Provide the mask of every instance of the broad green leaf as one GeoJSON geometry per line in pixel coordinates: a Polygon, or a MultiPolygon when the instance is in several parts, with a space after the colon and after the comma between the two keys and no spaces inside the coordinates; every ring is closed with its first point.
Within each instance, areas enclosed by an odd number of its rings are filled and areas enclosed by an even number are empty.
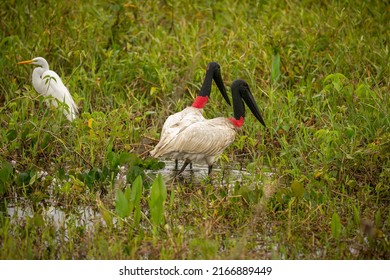
{"type": "Polygon", "coordinates": [[[13,167],[12,166],[9,162],[6,161],[2,163],[0,167],[0,181],[5,182],[6,182],[10,179],[9,178],[13,171],[13,167]]]}
{"type": "Polygon", "coordinates": [[[339,215],[335,212],[334,212],[332,216],[331,228],[333,237],[337,239],[341,238],[340,237],[341,231],[341,223],[339,215]]]}
{"type": "Polygon", "coordinates": [[[117,167],[118,167],[119,163],[118,157],[117,153],[116,153],[112,151],[108,151],[106,155],[106,156],[111,168],[113,169],[117,167]]]}
{"type": "Polygon", "coordinates": [[[163,162],[161,162],[154,158],[151,157],[144,160],[146,161],[143,162],[143,166],[147,169],[153,170],[157,170],[161,169],[165,167],[165,163],[163,162]]]}
{"type": "Polygon", "coordinates": [[[297,197],[302,197],[304,194],[304,187],[302,183],[297,181],[293,181],[290,186],[294,196],[297,197]]]}
{"type": "Polygon", "coordinates": [[[11,175],[13,171],[13,168],[11,164],[6,161],[0,164],[0,194],[1,194],[5,193],[8,187],[11,183],[11,175]]]}
{"type": "Polygon", "coordinates": [[[151,190],[149,205],[151,216],[151,220],[154,227],[156,227],[162,224],[164,219],[164,205],[167,195],[165,184],[163,181],[161,174],[158,174],[152,185],[151,190]]]}
{"type": "Polygon", "coordinates": [[[18,172],[16,183],[17,181],[17,185],[21,186],[24,185],[28,185],[29,182],[31,177],[30,178],[30,174],[27,172],[20,172],[19,174],[18,172]]]}
{"type": "Polygon", "coordinates": [[[360,225],[360,213],[359,209],[355,204],[353,207],[353,212],[355,225],[360,225]]]}
{"type": "Polygon", "coordinates": [[[134,154],[125,152],[122,152],[119,156],[118,160],[118,164],[121,165],[127,164],[134,165],[138,165],[141,163],[141,159],[134,154]]]}
{"type": "Polygon", "coordinates": [[[133,207],[134,209],[134,225],[138,227],[141,217],[141,207],[140,203],[141,199],[143,186],[142,183],[142,177],[138,176],[134,181],[132,185],[132,189],[130,203],[130,211],[133,211],[133,207]]]}
{"type": "Polygon", "coordinates": [[[33,218],[33,222],[35,226],[39,227],[43,227],[45,226],[45,222],[43,216],[41,214],[37,213],[35,214],[34,214],[33,218]]]}
{"type": "Polygon", "coordinates": [[[115,205],[117,214],[122,218],[128,217],[130,213],[129,202],[126,198],[125,194],[121,190],[117,190],[116,194],[116,198],[115,205]]]}
{"type": "Polygon", "coordinates": [[[144,170],[143,168],[136,165],[132,166],[131,166],[127,173],[126,178],[128,182],[133,182],[139,176],[144,177],[145,175],[144,170]]]}
{"type": "Polygon", "coordinates": [[[12,140],[16,139],[17,135],[17,131],[13,129],[11,129],[7,131],[7,139],[11,141],[14,141],[12,140]]]}

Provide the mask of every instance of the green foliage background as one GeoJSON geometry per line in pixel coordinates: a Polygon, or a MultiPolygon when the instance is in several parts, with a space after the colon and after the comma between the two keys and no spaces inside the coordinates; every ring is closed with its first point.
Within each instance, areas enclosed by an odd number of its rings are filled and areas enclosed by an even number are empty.
{"type": "MultiPolygon", "coordinates": [[[[384,1],[230,1],[49,1],[2,1],[0,5],[0,179],[2,258],[42,259],[59,258],[256,258],[389,259],[390,204],[389,61],[389,8],[384,1]],[[153,235],[147,211],[149,188],[145,188],[140,202],[142,214],[140,224],[128,221],[115,212],[115,176],[118,164],[126,164],[130,170],[127,176],[129,184],[147,168],[157,169],[157,163],[145,161],[166,117],[190,104],[200,87],[206,65],[211,61],[219,61],[226,86],[238,77],[247,80],[258,102],[268,128],[264,129],[250,114],[235,143],[225,151],[219,164],[227,170],[245,168],[253,175],[233,185],[218,186],[222,175],[217,172],[214,182],[167,184],[169,202],[164,207],[165,223],[153,235]],[[80,108],[81,116],[71,124],[59,113],[46,107],[31,85],[32,67],[16,65],[18,61],[30,59],[37,56],[45,57],[51,68],[60,75],[80,108]],[[43,209],[52,202],[69,214],[66,233],[57,232],[53,223],[44,219],[43,209]],[[106,223],[95,221],[93,230],[76,224],[75,207],[81,205],[98,211],[106,223]],[[19,222],[5,213],[15,198],[32,208],[32,214],[19,222]],[[62,185],[51,186],[53,178],[60,180],[62,185]],[[264,175],[266,170],[275,172],[271,179],[264,175]],[[43,178],[38,175],[45,171],[50,174],[43,178]]],[[[233,114],[214,88],[205,115],[209,118],[233,114]]]]}

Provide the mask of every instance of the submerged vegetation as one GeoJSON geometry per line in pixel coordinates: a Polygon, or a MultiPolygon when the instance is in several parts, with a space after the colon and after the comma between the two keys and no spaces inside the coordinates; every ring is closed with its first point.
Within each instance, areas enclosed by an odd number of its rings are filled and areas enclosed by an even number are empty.
{"type": "MultiPolygon", "coordinates": [[[[50,1],[2,1],[0,7],[0,259],[370,259],[390,259],[390,185],[389,8],[384,1],[230,1],[50,1]],[[194,168],[193,178],[172,179],[168,165],[147,156],[158,140],[163,122],[168,115],[190,105],[200,87],[206,65],[211,61],[219,62],[226,86],[238,77],[248,81],[267,125],[266,130],[249,114],[234,143],[223,154],[210,179],[194,168]],[[16,65],[17,61],[43,56],[66,84],[79,108],[80,116],[72,124],[59,111],[48,108],[30,84],[33,67],[16,65]]],[[[210,102],[204,112],[207,118],[233,115],[213,86],[210,102]]]]}

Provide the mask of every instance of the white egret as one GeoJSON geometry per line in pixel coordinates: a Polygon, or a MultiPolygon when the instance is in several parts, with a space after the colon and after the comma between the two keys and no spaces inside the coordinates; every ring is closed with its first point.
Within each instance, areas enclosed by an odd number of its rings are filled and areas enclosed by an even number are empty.
{"type": "Polygon", "coordinates": [[[69,121],[73,121],[77,117],[78,111],[77,107],[71,95],[59,76],[58,74],[51,70],[49,70],[49,66],[47,62],[43,57],[37,57],[30,60],[18,62],[17,64],[32,64],[40,66],[35,68],[32,75],[32,82],[35,89],[38,93],[46,97],[53,97],[50,101],[46,100],[48,106],[58,107],[58,102],[62,102],[66,104],[67,108],[64,108],[63,112],[69,121]]]}
{"type": "Polygon", "coordinates": [[[213,164],[216,158],[221,155],[224,150],[234,141],[237,130],[243,126],[245,114],[245,106],[243,100],[260,123],[266,126],[256,103],[247,83],[242,80],[236,80],[231,84],[231,89],[233,98],[234,118],[228,118],[220,117],[212,119],[199,119],[193,122],[183,122],[178,125],[178,129],[173,132],[165,139],[165,143],[159,150],[154,153],[154,157],[165,156],[169,156],[177,159],[186,160],[179,173],[180,174],[190,162],[206,162],[209,167],[209,174],[211,173],[213,164]]]}

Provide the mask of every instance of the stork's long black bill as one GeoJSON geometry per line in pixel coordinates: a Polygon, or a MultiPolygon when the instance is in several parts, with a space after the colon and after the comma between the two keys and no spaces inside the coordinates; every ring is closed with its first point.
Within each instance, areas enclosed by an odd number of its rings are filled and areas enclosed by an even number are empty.
{"type": "Polygon", "coordinates": [[[245,102],[253,114],[258,120],[261,123],[266,127],[265,123],[261,115],[257,105],[253,96],[249,88],[249,86],[244,80],[238,79],[232,82],[231,88],[233,97],[234,111],[234,116],[237,121],[242,117],[245,117],[245,107],[243,101],[245,102]]]}
{"type": "Polygon", "coordinates": [[[226,101],[230,106],[231,104],[229,98],[227,94],[227,92],[224,84],[223,81],[221,74],[220,68],[218,67],[215,71],[213,77],[214,81],[216,84],[219,90],[226,101]]]}
{"type": "Polygon", "coordinates": [[[265,128],[266,126],[266,125],[262,117],[255,100],[249,88],[245,88],[244,92],[242,92],[242,97],[245,102],[253,114],[261,124],[263,124],[265,128]]]}

